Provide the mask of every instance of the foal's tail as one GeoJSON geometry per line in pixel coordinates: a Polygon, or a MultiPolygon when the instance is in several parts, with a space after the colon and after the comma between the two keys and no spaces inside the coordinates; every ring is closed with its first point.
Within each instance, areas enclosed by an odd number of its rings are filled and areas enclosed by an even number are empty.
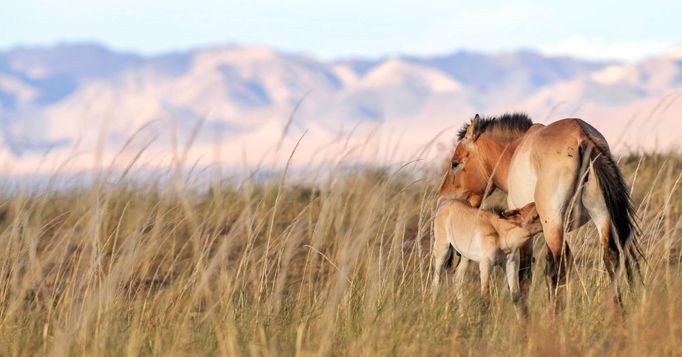
{"type": "Polygon", "coordinates": [[[611,230],[609,241],[610,248],[618,252],[625,266],[629,284],[632,284],[635,270],[642,281],[643,280],[640,268],[639,259],[644,257],[637,240],[639,230],[636,220],[635,210],[632,204],[629,192],[622,174],[608,149],[590,140],[589,149],[590,160],[593,164],[593,171],[598,180],[600,190],[603,196],[615,233],[611,230]]]}
{"type": "Polygon", "coordinates": [[[444,267],[449,270],[452,270],[456,268],[459,263],[459,260],[455,265],[454,260],[455,255],[459,255],[455,250],[452,245],[449,245],[448,248],[448,255],[447,255],[445,260],[444,267]]]}

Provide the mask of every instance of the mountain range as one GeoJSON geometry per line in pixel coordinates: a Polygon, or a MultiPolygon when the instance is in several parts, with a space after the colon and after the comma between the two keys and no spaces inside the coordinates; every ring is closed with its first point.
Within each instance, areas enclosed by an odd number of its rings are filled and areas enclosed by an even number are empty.
{"type": "MultiPolygon", "coordinates": [[[[2,126],[0,145],[3,154],[13,161],[24,161],[48,151],[72,150],[73,146],[92,151],[104,142],[107,147],[121,147],[139,128],[155,125],[155,146],[162,148],[178,138],[158,133],[169,130],[188,135],[200,120],[203,126],[194,139],[199,144],[215,145],[216,140],[241,143],[241,147],[271,144],[289,128],[291,116],[294,129],[301,132],[308,128],[312,135],[335,137],[341,128],[365,125],[392,127],[407,137],[403,152],[416,149],[408,142],[423,142],[445,128],[458,127],[476,113],[492,115],[510,111],[525,111],[538,122],[547,122],[569,116],[581,117],[591,123],[606,135],[615,150],[666,150],[679,148],[682,136],[682,48],[634,63],[596,62],[574,58],[546,56],[529,50],[495,54],[464,51],[434,56],[394,56],[370,59],[362,58],[323,60],[302,54],[284,52],[264,47],[220,46],[151,56],[115,51],[97,44],[80,43],[41,47],[21,47],[0,51],[0,122],[2,126]]],[[[238,154],[227,152],[221,159],[238,161],[238,154]]]]}

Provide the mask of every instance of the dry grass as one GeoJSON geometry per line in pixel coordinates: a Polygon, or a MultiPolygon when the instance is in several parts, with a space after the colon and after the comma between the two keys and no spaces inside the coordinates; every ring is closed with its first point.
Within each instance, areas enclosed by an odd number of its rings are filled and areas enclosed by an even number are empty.
{"type": "Polygon", "coordinates": [[[477,301],[476,279],[471,279],[468,295],[460,306],[447,285],[434,302],[430,290],[430,224],[434,206],[434,189],[439,178],[436,171],[407,167],[399,171],[366,169],[337,175],[317,185],[248,180],[233,184],[213,185],[208,193],[198,193],[182,181],[107,184],[99,181],[79,190],[5,193],[0,231],[0,355],[52,354],[121,355],[155,354],[292,355],[399,355],[462,354],[546,355],[571,354],[682,355],[682,264],[681,235],[682,193],[677,182],[682,170],[682,158],[674,154],[625,157],[620,161],[633,190],[643,233],[641,240],[648,261],[643,267],[646,283],[626,292],[626,318],[614,312],[594,227],[584,227],[569,238],[576,257],[566,310],[556,319],[550,317],[543,275],[544,249],[542,240],[535,241],[537,258],[531,295],[531,323],[523,327],[516,319],[500,271],[495,274],[492,303],[486,312],[477,301]]]}

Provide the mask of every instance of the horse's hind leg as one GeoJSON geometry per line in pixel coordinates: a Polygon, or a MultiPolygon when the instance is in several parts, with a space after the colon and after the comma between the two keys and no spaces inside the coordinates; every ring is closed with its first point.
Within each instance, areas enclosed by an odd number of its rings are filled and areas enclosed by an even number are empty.
{"type": "Polygon", "coordinates": [[[553,175],[553,180],[546,180],[542,183],[538,182],[535,195],[537,210],[541,218],[544,239],[548,248],[545,275],[551,301],[556,312],[563,308],[565,297],[565,286],[572,263],[572,257],[571,252],[564,239],[564,213],[568,206],[573,187],[573,182],[567,180],[563,182],[556,178],[570,177],[560,170],[553,175]]]}
{"type": "Polygon", "coordinates": [[[553,224],[547,224],[547,228],[544,228],[544,234],[548,250],[546,257],[546,261],[545,274],[551,300],[555,311],[563,309],[565,301],[565,287],[572,264],[572,255],[568,245],[564,240],[563,233],[563,225],[555,223],[553,224]]]}
{"type": "Polygon", "coordinates": [[[609,218],[599,220],[595,219],[603,249],[603,260],[611,281],[612,286],[614,293],[614,304],[622,309],[623,306],[622,297],[618,282],[619,262],[620,252],[612,236],[611,222],[609,218]]]}
{"type": "Polygon", "coordinates": [[[622,301],[621,292],[618,283],[620,251],[615,239],[610,219],[607,208],[597,183],[596,180],[588,180],[582,199],[583,203],[589,214],[595,224],[599,234],[603,250],[603,261],[612,283],[614,294],[614,304],[622,308],[622,301]]]}
{"type": "Polygon", "coordinates": [[[521,299],[522,295],[519,285],[519,280],[517,259],[520,254],[519,249],[513,252],[508,254],[506,258],[505,273],[512,301],[518,318],[521,319],[526,319],[528,312],[525,302],[521,299]]]}

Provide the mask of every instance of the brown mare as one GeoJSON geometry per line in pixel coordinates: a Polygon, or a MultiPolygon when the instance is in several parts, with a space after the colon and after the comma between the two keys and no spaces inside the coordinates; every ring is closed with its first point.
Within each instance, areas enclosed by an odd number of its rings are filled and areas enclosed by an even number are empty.
{"type": "MultiPolygon", "coordinates": [[[[637,229],[628,190],[621,173],[610,153],[606,140],[596,129],[580,119],[563,119],[547,125],[535,124],[524,114],[506,114],[499,117],[481,119],[478,115],[459,132],[457,146],[439,192],[439,197],[466,199],[477,208],[484,197],[496,188],[506,192],[509,210],[535,202],[541,221],[548,252],[545,273],[551,300],[555,307],[562,307],[564,294],[558,290],[564,286],[572,261],[571,252],[564,239],[565,232],[581,226],[591,218],[596,225],[603,248],[603,259],[612,282],[615,302],[622,305],[617,278],[624,266],[631,283],[634,269],[639,270],[637,258],[639,252],[635,236],[637,229]]],[[[521,280],[522,303],[525,304],[532,276],[532,242],[528,242],[521,250],[519,276],[521,280]]]]}

